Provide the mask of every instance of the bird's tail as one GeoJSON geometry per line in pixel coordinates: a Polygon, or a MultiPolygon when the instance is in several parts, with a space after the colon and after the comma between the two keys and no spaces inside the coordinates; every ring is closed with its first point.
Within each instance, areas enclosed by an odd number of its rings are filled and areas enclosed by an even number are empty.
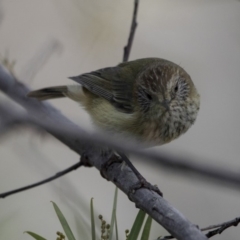
{"type": "Polygon", "coordinates": [[[70,85],[68,86],[57,86],[45,88],[42,89],[29,92],[27,95],[29,97],[37,99],[40,101],[51,99],[66,97],[67,97],[75,101],[81,102],[83,100],[84,96],[83,92],[82,87],[81,85],[70,85]]]}
{"type": "Polygon", "coordinates": [[[67,91],[67,86],[57,86],[55,87],[51,87],[45,88],[38,90],[29,92],[27,95],[28,97],[35,98],[41,101],[50,99],[66,97],[67,91]]]}

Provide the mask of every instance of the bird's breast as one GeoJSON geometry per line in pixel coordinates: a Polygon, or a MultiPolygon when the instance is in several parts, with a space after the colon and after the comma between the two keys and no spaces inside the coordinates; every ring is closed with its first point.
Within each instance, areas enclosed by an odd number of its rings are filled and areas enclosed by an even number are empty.
{"type": "Polygon", "coordinates": [[[153,121],[147,121],[144,125],[144,129],[142,139],[143,137],[143,140],[149,143],[153,143],[155,145],[159,145],[164,144],[162,136],[162,126],[161,122],[156,121],[152,120],[153,121]]]}
{"type": "Polygon", "coordinates": [[[156,115],[154,119],[147,119],[149,120],[144,123],[144,129],[142,138],[146,141],[152,143],[154,143],[154,145],[161,145],[169,142],[177,138],[182,134],[186,132],[194,122],[196,117],[195,115],[191,115],[190,113],[181,111],[181,110],[176,109],[173,111],[167,111],[161,115],[157,116],[156,115]]]}

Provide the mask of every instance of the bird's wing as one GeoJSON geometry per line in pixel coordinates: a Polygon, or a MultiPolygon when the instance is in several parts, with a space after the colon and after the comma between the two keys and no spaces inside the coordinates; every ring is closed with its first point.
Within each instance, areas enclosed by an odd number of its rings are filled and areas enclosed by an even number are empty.
{"type": "Polygon", "coordinates": [[[128,67],[123,67],[119,66],[115,67],[106,68],[84,74],[74,77],[69,78],[73,80],[80,84],[92,93],[107,100],[115,107],[120,111],[127,113],[133,113],[133,84],[135,80],[135,77],[132,70],[128,67]]]}

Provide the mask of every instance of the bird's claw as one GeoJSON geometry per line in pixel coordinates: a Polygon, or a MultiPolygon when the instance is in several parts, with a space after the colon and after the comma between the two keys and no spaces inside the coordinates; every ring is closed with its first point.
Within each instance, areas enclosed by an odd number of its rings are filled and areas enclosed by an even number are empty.
{"type": "Polygon", "coordinates": [[[106,173],[108,170],[108,169],[112,164],[117,163],[121,164],[123,161],[123,160],[115,155],[112,155],[110,159],[104,162],[101,166],[100,173],[103,178],[107,179],[106,174],[106,173]]]}
{"type": "Polygon", "coordinates": [[[152,185],[151,183],[147,182],[145,178],[141,177],[137,183],[131,186],[129,191],[128,193],[128,197],[132,202],[132,194],[133,194],[138,190],[142,188],[146,188],[147,189],[155,192],[162,197],[163,197],[163,194],[157,186],[158,185],[152,185]]]}

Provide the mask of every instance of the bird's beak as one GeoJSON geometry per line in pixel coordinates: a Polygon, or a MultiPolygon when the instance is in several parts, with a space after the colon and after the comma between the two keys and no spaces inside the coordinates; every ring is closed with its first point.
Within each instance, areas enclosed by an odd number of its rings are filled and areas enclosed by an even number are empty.
{"type": "Polygon", "coordinates": [[[160,103],[168,112],[169,108],[169,103],[172,101],[168,100],[164,99],[166,100],[164,100],[160,103]]]}

